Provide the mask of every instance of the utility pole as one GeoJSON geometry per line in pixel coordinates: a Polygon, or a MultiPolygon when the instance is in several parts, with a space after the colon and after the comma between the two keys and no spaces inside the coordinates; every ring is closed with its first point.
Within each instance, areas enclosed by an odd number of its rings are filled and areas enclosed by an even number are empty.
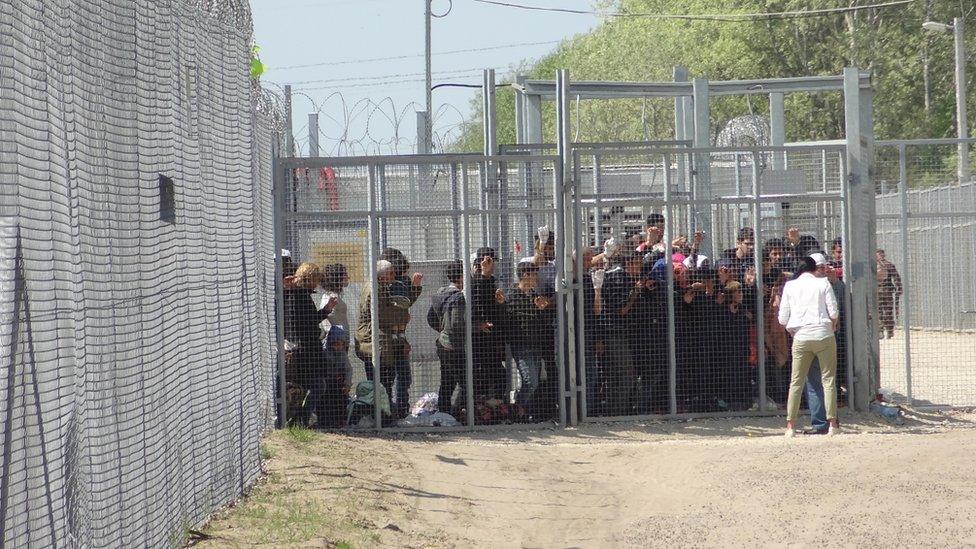
{"type": "MultiPolygon", "coordinates": [[[[962,16],[953,19],[955,50],[955,66],[957,121],[958,139],[968,139],[968,128],[966,99],[967,95],[966,68],[966,50],[965,45],[964,22],[962,16]]],[[[958,147],[959,155],[959,167],[958,171],[960,183],[968,181],[970,173],[969,166],[969,147],[967,143],[960,142],[958,147]]]]}
{"type": "MultiPolygon", "coordinates": [[[[927,21],[922,24],[923,29],[934,32],[950,32],[954,33],[956,101],[957,137],[961,140],[968,138],[968,128],[966,98],[967,91],[966,72],[965,68],[966,60],[964,21],[962,17],[956,17],[951,25],[931,21],[927,21]]],[[[958,144],[958,175],[960,182],[968,181],[970,176],[969,161],[969,144],[961,141],[958,144]]]]}
{"type": "Polygon", "coordinates": [[[285,97],[285,157],[295,157],[292,119],[292,90],[291,85],[285,85],[284,89],[285,97]]]}
{"type": "Polygon", "coordinates": [[[432,31],[432,0],[425,0],[425,96],[426,122],[424,130],[424,152],[431,152],[432,144],[432,39],[431,35],[432,31]]]}

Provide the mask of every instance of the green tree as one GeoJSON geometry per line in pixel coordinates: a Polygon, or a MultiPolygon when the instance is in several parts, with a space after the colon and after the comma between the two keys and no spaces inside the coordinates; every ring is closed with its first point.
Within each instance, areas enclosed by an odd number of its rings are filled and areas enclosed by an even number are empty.
{"type": "MultiPolygon", "coordinates": [[[[686,66],[691,74],[718,80],[840,74],[845,66],[856,66],[871,72],[875,91],[875,131],[878,138],[939,137],[955,135],[952,37],[923,31],[920,24],[927,20],[948,21],[957,16],[965,17],[972,50],[976,50],[976,4],[960,0],[920,0],[910,4],[824,16],[780,19],[769,18],[739,22],[668,20],[640,17],[608,18],[591,32],[568,39],[525,72],[528,78],[553,79],[557,68],[568,68],[572,80],[670,81],[673,65],[686,66]]],[[[573,107],[573,135],[582,141],[668,139],[673,137],[673,101],[657,99],[583,101],[573,107]]],[[[622,0],[606,8],[629,13],[707,14],[724,13],[763,13],[822,9],[872,4],[875,0],[622,0]]],[[[843,99],[840,93],[787,95],[787,140],[835,139],[844,135],[843,99]]],[[[765,96],[712,98],[711,107],[713,137],[733,117],[749,113],[766,114],[769,106],[765,96]]],[[[496,97],[499,144],[515,142],[514,90],[502,87],[496,97]]],[[[480,98],[473,103],[472,125],[453,148],[472,152],[482,148],[480,98]]],[[[554,113],[551,103],[543,110],[546,141],[554,139],[554,113]]]]}

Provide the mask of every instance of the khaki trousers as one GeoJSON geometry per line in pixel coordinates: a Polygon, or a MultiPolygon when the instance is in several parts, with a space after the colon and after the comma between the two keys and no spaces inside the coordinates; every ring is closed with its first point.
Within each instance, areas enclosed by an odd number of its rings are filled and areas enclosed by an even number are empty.
{"type": "Polygon", "coordinates": [[[822,378],[827,421],[837,419],[837,392],[835,380],[837,364],[837,348],[835,336],[831,335],[826,339],[811,341],[794,340],[792,348],[792,371],[787,408],[787,420],[796,422],[801,401],[801,397],[812,362],[815,357],[819,360],[822,378]]]}

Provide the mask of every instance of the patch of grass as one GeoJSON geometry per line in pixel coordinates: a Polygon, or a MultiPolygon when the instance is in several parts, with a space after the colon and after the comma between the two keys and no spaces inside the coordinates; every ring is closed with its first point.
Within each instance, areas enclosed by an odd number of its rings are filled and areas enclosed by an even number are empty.
{"type": "Polygon", "coordinates": [[[315,536],[335,528],[334,518],[325,506],[312,500],[288,499],[278,496],[263,502],[255,502],[244,506],[238,516],[239,522],[242,527],[255,530],[258,543],[297,543],[306,541],[315,536]]]}
{"type": "Polygon", "coordinates": [[[290,424],[286,430],[288,437],[293,441],[302,444],[306,444],[312,441],[316,436],[316,432],[299,424],[290,424]]]}
{"type": "Polygon", "coordinates": [[[262,443],[260,446],[260,456],[261,460],[268,460],[274,457],[275,453],[274,449],[262,443]]]}
{"type": "Polygon", "coordinates": [[[351,543],[344,541],[338,541],[334,543],[334,548],[337,549],[354,549],[354,547],[351,543]]]}

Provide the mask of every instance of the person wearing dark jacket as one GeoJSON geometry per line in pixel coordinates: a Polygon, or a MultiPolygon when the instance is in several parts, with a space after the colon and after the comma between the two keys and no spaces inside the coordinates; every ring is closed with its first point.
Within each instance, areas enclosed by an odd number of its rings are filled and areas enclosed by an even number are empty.
{"type": "Polygon", "coordinates": [[[603,288],[606,324],[605,340],[608,413],[612,416],[629,415],[633,413],[638,374],[634,359],[634,349],[640,338],[646,337],[641,325],[641,314],[645,304],[643,293],[649,288],[649,282],[641,277],[643,258],[638,252],[631,250],[622,250],[619,255],[620,265],[606,272],[603,288]]]}
{"type": "Polygon", "coordinates": [[[435,341],[436,350],[440,363],[440,382],[438,394],[438,409],[459,418],[459,412],[466,404],[466,391],[465,376],[466,362],[465,343],[467,330],[466,325],[466,311],[465,298],[463,293],[464,283],[463,266],[459,259],[448,265],[446,272],[448,284],[440,289],[431,299],[431,304],[428,314],[428,324],[439,333],[435,341]],[[452,405],[452,396],[458,385],[460,389],[457,405],[452,405]]]}
{"type": "Polygon", "coordinates": [[[720,381],[718,397],[725,402],[733,410],[748,410],[754,399],[752,387],[754,367],[750,362],[750,349],[749,332],[753,322],[752,314],[743,306],[743,295],[740,282],[730,281],[724,287],[720,287],[717,300],[723,310],[718,319],[724,324],[722,337],[721,358],[717,375],[720,381]]]}
{"type": "Polygon", "coordinates": [[[754,257],[755,233],[752,227],[744,227],[738,231],[736,246],[723,252],[720,258],[728,261],[736,279],[742,283],[748,269],[754,267],[754,257]]]}
{"type": "Polygon", "coordinates": [[[313,298],[314,289],[322,281],[322,273],[317,265],[310,263],[303,263],[296,270],[293,281],[293,288],[285,291],[285,337],[295,348],[291,351],[290,372],[286,371],[286,380],[300,395],[300,400],[306,404],[300,408],[299,417],[294,418],[301,424],[309,425],[310,415],[314,410],[320,424],[325,421],[327,413],[323,403],[322,382],[325,375],[326,359],[321,345],[319,323],[326,319],[335,305],[335,299],[330,299],[320,308],[313,298]]]}
{"type": "Polygon", "coordinates": [[[472,316],[472,344],[475,396],[506,401],[508,389],[504,362],[507,325],[505,315],[505,295],[498,287],[494,276],[495,264],[495,251],[489,247],[478,248],[473,259],[471,280],[472,316]]]}
{"type": "Polygon", "coordinates": [[[516,271],[518,281],[509,293],[506,300],[507,313],[511,324],[511,342],[513,355],[517,363],[521,385],[515,401],[526,408],[534,402],[535,393],[539,386],[539,377],[545,357],[551,353],[548,343],[549,327],[553,324],[554,311],[553,302],[546,296],[539,293],[539,268],[530,262],[518,263],[516,271]]]}
{"type": "Polygon", "coordinates": [[[721,315],[722,305],[718,304],[715,288],[715,272],[709,268],[697,269],[690,273],[684,272],[687,268],[682,264],[675,264],[675,322],[677,350],[676,354],[678,375],[677,382],[678,412],[715,412],[721,384],[718,364],[725,358],[720,355],[724,328],[721,315]]]}

